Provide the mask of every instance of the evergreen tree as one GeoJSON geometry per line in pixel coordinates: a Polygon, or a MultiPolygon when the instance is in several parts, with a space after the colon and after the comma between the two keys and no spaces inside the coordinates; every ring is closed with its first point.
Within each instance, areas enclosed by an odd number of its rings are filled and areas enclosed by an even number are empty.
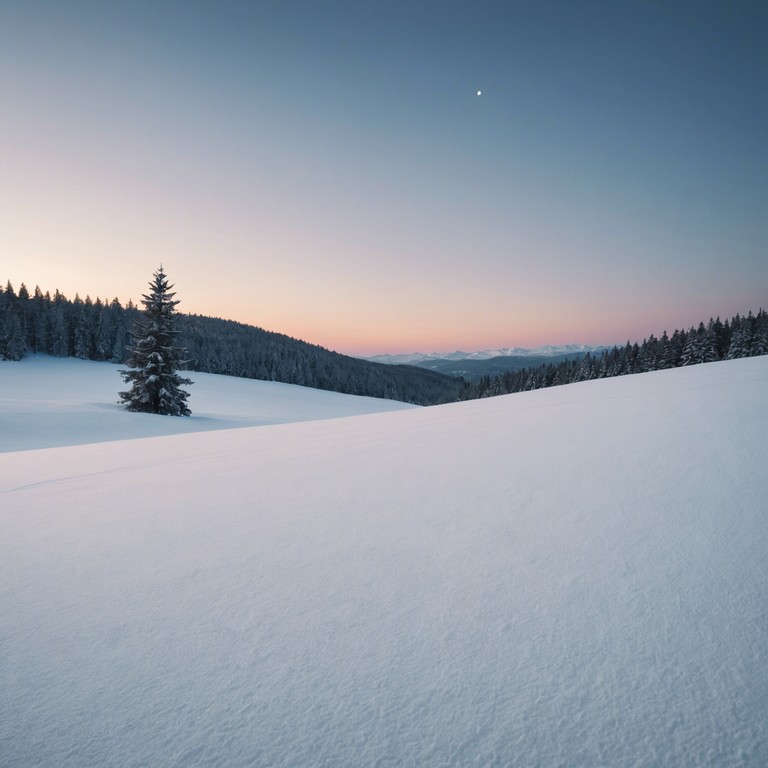
{"type": "Polygon", "coordinates": [[[658,353],[656,363],[656,369],[661,370],[670,367],[669,350],[670,341],[666,330],[664,330],[658,344],[658,353]]]}
{"type": "Polygon", "coordinates": [[[755,356],[768,354],[768,314],[762,309],[758,312],[750,344],[750,355],[755,356]]]}
{"type": "Polygon", "coordinates": [[[33,301],[34,308],[33,313],[33,327],[32,350],[36,353],[49,353],[49,327],[50,321],[49,316],[50,296],[47,301],[38,287],[36,289],[33,301]]]}
{"type": "Polygon", "coordinates": [[[23,329],[21,304],[9,280],[1,296],[0,307],[0,359],[18,361],[23,357],[26,345],[23,329]]]}
{"type": "MultiPolygon", "coordinates": [[[[73,335],[74,353],[75,357],[86,360],[92,359],[92,349],[89,319],[90,299],[87,299],[85,303],[81,302],[77,303],[77,308],[74,319],[73,335]]],[[[76,303],[78,298],[76,295],[76,303]]]]}
{"type": "Polygon", "coordinates": [[[94,340],[95,344],[94,359],[101,360],[107,360],[111,357],[112,347],[112,337],[114,329],[114,318],[109,306],[98,299],[94,306],[96,313],[96,323],[94,340]]]}
{"type": "Polygon", "coordinates": [[[698,329],[689,329],[688,338],[684,347],[681,361],[683,366],[688,365],[717,361],[716,340],[715,333],[713,329],[713,321],[710,321],[709,328],[705,327],[703,322],[699,324],[698,329]]]}
{"type": "Polygon", "coordinates": [[[4,358],[8,360],[15,361],[21,360],[25,351],[25,343],[18,311],[15,307],[7,311],[4,323],[2,336],[0,336],[0,359],[4,358]]]}
{"type": "Polygon", "coordinates": [[[188,416],[192,413],[185,403],[189,393],[181,389],[182,385],[192,384],[191,380],[178,375],[176,371],[187,363],[181,358],[184,350],[174,344],[178,331],[174,330],[176,301],[161,264],[150,283],[151,293],[143,295],[142,302],[144,306],[143,319],[136,322],[132,335],[134,344],[130,347],[128,363],[131,369],[120,372],[126,382],[131,384],[131,389],[119,393],[128,410],[178,416],[188,416]]]}
{"type": "Polygon", "coordinates": [[[22,282],[19,289],[17,297],[17,304],[19,320],[21,328],[21,334],[24,341],[25,348],[29,337],[30,313],[30,294],[24,283],[22,282]]]}
{"type": "Polygon", "coordinates": [[[718,316],[714,321],[710,319],[709,330],[714,334],[715,342],[715,349],[716,359],[721,360],[725,358],[728,349],[730,337],[730,329],[727,319],[724,324],[718,316]]]}
{"type": "Polygon", "coordinates": [[[68,326],[66,313],[64,304],[54,299],[54,305],[51,314],[51,321],[49,339],[49,346],[51,354],[58,357],[66,357],[69,355],[68,344],[68,326]]]}
{"type": "Polygon", "coordinates": [[[735,359],[749,356],[752,337],[751,323],[749,318],[741,318],[738,314],[731,323],[732,332],[728,351],[726,355],[727,359],[735,359]]]}
{"type": "Polygon", "coordinates": [[[682,350],[686,340],[686,332],[677,329],[673,331],[663,355],[663,359],[665,367],[670,368],[674,368],[680,365],[682,350]]]}
{"type": "Polygon", "coordinates": [[[701,361],[701,349],[700,338],[695,329],[690,328],[688,334],[686,342],[682,351],[681,361],[681,365],[684,366],[699,364],[701,361]]]}
{"type": "Polygon", "coordinates": [[[111,353],[109,358],[112,363],[124,363],[127,359],[127,351],[129,344],[129,335],[127,329],[128,325],[127,320],[127,310],[123,309],[118,299],[115,297],[110,304],[110,311],[114,317],[114,324],[113,331],[111,335],[111,353]]]}

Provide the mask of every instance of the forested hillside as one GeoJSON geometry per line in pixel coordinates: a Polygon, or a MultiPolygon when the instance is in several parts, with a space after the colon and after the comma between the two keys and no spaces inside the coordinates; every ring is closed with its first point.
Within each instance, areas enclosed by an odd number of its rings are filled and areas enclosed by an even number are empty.
{"type": "Polygon", "coordinates": [[[461,395],[462,399],[473,399],[542,388],[576,382],[672,368],[727,359],[733,359],[768,354],[768,313],[761,309],[755,316],[750,312],[745,316],[737,315],[723,322],[718,318],[688,330],[675,330],[670,337],[665,330],[660,338],[651,335],[640,344],[627,342],[626,346],[603,350],[599,355],[587,353],[581,360],[569,360],[554,364],[546,364],[528,368],[517,372],[507,372],[495,377],[485,376],[477,382],[465,387],[461,395]]]}
{"type": "MultiPolygon", "coordinates": [[[[409,366],[390,366],[353,358],[277,333],[231,321],[195,315],[178,314],[176,323],[180,345],[186,348],[189,370],[288,383],[351,394],[385,398],[423,405],[454,401],[459,395],[462,382],[438,373],[409,366]]],[[[36,288],[32,295],[22,283],[17,293],[9,282],[0,291],[0,359],[19,360],[27,352],[121,363],[126,362],[131,328],[141,312],[131,303],[124,307],[117,299],[107,302],[77,296],[71,301],[58,291],[52,296],[36,288]]]]}

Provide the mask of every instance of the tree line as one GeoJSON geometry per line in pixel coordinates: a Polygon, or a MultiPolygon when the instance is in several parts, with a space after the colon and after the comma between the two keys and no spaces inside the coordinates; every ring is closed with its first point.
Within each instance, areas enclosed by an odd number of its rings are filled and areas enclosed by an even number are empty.
{"type": "MultiPolygon", "coordinates": [[[[180,345],[185,348],[191,370],[288,383],[351,394],[378,397],[425,405],[493,396],[599,378],[611,377],[720,360],[768,354],[768,315],[762,308],[756,314],[738,315],[723,322],[719,318],[657,338],[652,334],[640,343],[628,343],[574,360],[542,364],[468,383],[430,370],[406,365],[386,365],[349,357],[288,336],[229,320],[179,313],[175,320],[180,345]]],[[[142,313],[130,300],[125,307],[115,298],[110,301],[76,297],[72,301],[56,290],[52,296],[36,287],[31,295],[23,283],[16,292],[10,282],[0,289],[0,359],[18,360],[28,352],[124,363],[128,360],[132,329],[142,313]]]]}
{"type": "Polygon", "coordinates": [[[719,317],[686,330],[675,330],[670,336],[665,330],[659,339],[652,334],[639,344],[627,342],[623,347],[615,346],[598,354],[587,353],[582,359],[564,361],[557,364],[544,364],[514,372],[506,372],[493,377],[485,376],[475,383],[466,385],[460,394],[461,399],[474,399],[518,392],[583,381],[659,370],[716,361],[768,354],[768,313],[762,309],[754,316],[751,311],[745,316],[737,315],[723,323],[719,317]]]}
{"type": "MultiPolygon", "coordinates": [[[[462,381],[435,372],[410,366],[391,366],[349,357],[291,337],[229,320],[179,313],[175,319],[179,345],[185,349],[189,370],[288,383],[351,394],[391,399],[422,405],[456,401],[462,386],[462,381]]],[[[117,298],[106,301],[76,295],[71,301],[56,289],[53,295],[36,287],[32,295],[23,283],[17,292],[9,281],[0,291],[0,359],[19,360],[27,353],[126,363],[130,354],[131,332],[141,318],[141,311],[130,301],[124,307],[117,298]]]]}

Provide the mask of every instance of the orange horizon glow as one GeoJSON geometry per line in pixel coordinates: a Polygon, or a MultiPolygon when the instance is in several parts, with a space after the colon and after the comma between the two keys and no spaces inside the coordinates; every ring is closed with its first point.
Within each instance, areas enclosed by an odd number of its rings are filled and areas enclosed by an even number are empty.
{"type": "MultiPolygon", "coordinates": [[[[292,308],[268,305],[250,307],[241,298],[207,296],[202,290],[185,291],[183,283],[173,278],[173,265],[166,260],[164,267],[180,301],[178,312],[222,318],[283,334],[345,354],[363,357],[385,354],[469,352],[510,347],[531,348],[547,345],[583,344],[593,346],[609,346],[640,342],[651,334],[658,336],[665,330],[686,329],[717,315],[723,319],[763,308],[756,303],[749,306],[713,301],[710,310],[701,311],[700,303],[692,301],[679,307],[647,307],[643,311],[627,307],[609,316],[596,309],[570,307],[568,312],[551,313],[546,304],[525,304],[519,315],[512,311],[489,315],[485,309],[485,326],[470,323],[474,306],[465,305],[447,328],[441,329],[442,315],[435,314],[436,320],[421,328],[411,328],[407,320],[381,316],[382,307],[376,306],[379,317],[367,317],[363,309],[359,316],[336,316],[317,303],[301,317],[292,317],[292,308]],[[547,314],[554,314],[546,324],[547,314]]],[[[36,287],[53,295],[56,289],[70,299],[88,297],[108,302],[116,297],[124,307],[130,301],[140,307],[141,295],[149,289],[146,282],[131,292],[105,289],[110,279],[93,280],[83,273],[80,284],[73,270],[68,275],[50,283],[22,278],[22,272],[3,278],[3,287],[8,279],[17,291],[23,282],[31,294],[36,287]]],[[[421,314],[429,315],[431,310],[425,309],[421,314]]],[[[481,299],[478,314],[483,314],[481,299]]]]}

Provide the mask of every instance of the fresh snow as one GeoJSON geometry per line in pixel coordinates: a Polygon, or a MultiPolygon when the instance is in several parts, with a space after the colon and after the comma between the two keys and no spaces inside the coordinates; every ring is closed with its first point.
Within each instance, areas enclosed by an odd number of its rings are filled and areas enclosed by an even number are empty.
{"type": "Polygon", "coordinates": [[[448,353],[435,352],[426,354],[417,352],[400,354],[383,354],[365,358],[371,361],[392,364],[415,364],[430,360],[485,360],[500,357],[515,357],[524,356],[549,357],[570,354],[601,351],[605,347],[577,344],[569,344],[565,345],[548,345],[531,348],[509,347],[468,352],[459,351],[448,353]]]}
{"type": "MultiPolygon", "coordinates": [[[[768,356],[602,380],[453,405],[334,419],[0,453],[0,762],[4,767],[337,766],[768,766],[768,479],[765,442],[768,419],[768,356]]],[[[72,435],[71,408],[110,401],[112,389],[98,393],[97,369],[86,365],[70,398],[34,406],[38,368],[21,363],[26,419],[72,435]]],[[[3,417],[16,407],[3,378],[3,417]]]]}

